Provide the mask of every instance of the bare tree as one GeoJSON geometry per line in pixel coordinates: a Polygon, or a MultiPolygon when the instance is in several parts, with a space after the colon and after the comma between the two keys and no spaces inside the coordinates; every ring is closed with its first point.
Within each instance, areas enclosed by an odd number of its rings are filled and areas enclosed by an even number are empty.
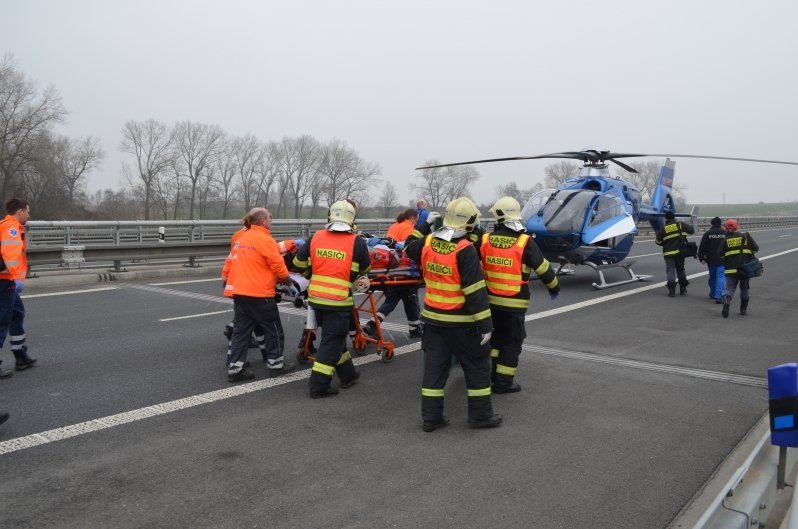
{"type": "Polygon", "coordinates": [[[0,63],[0,198],[4,197],[18,182],[22,172],[33,160],[34,153],[39,147],[39,142],[44,140],[51,127],[63,121],[67,113],[55,88],[51,86],[43,90],[40,95],[35,83],[27,79],[22,72],[18,71],[12,56],[7,54],[0,63]]]}
{"type": "Polygon", "coordinates": [[[294,218],[299,218],[304,200],[308,196],[310,188],[313,184],[313,176],[316,171],[316,166],[319,150],[319,142],[309,135],[303,135],[298,138],[284,137],[277,147],[279,154],[278,160],[282,175],[281,181],[289,186],[294,207],[294,218]]]}
{"type": "Polygon", "coordinates": [[[444,168],[445,199],[446,203],[456,198],[463,196],[469,196],[470,192],[470,187],[480,176],[478,171],[472,166],[467,165],[465,166],[456,166],[444,168]]]}
{"type": "MultiPolygon", "coordinates": [[[[437,209],[445,205],[447,194],[445,176],[443,168],[433,168],[431,169],[424,169],[417,173],[416,178],[421,178],[421,184],[410,184],[411,190],[426,198],[433,209],[437,209]]],[[[437,159],[429,159],[422,164],[425,166],[436,165],[440,163],[437,159]]]]}
{"type": "Polygon", "coordinates": [[[240,182],[240,190],[242,194],[244,208],[247,212],[253,207],[257,192],[256,170],[260,162],[259,158],[262,154],[261,145],[258,139],[254,135],[248,134],[242,137],[234,137],[231,146],[233,159],[240,182]]]}
{"type": "Polygon", "coordinates": [[[321,146],[317,169],[322,178],[324,193],[328,206],[347,196],[345,191],[346,181],[355,170],[360,158],[356,152],[348,147],[344,141],[337,139],[333,139],[328,143],[321,146]]]}
{"type": "Polygon", "coordinates": [[[273,186],[279,182],[280,169],[276,144],[272,142],[261,144],[259,154],[254,173],[257,183],[258,194],[263,197],[262,204],[267,207],[273,186]]]}
{"type": "Polygon", "coordinates": [[[213,160],[215,178],[220,192],[220,199],[222,203],[222,219],[226,219],[235,194],[234,178],[236,173],[234,160],[232,151],[231,140],[226,139],[221,143],[217,153],[213,160]]]}
{"type": "Polygon", "coordinates": [[[175,138],[175,146],[179,157],[182,161],[182,174],[186,176],[191,184],[189,218],[194,219],[195,202],[198,184],[201,176],[211,162],[216,150],[224,138],[224,133],[219,126],[196,123],[189,121],[182,121],[177,123],[174,134],[175,138]]]}
{"type": "Polygon", "coordinates": [[[382,210],[383,217],[388,218],[392,210],[396,207],[398,200],[398,193],[396,188],[390,181],[386,181],[383,187],[383,190],[379,200],[382,210]]]}
{"type": "Polygon", "coordinates": [[[356,199],[358,203],[364,206],[370,203],[373,196],[372,187],[376,184],[378,175],[380,176],[382,169],[379,164],[372,162],[367,162],[358,157],[358,161],[354,169],[345,181],[345,197],[356,199]]]}
{"type": "Polygon", "coordinates": [[[80,192],[85,180],[87,173],[101,165],[104,154],[99,138],[88,136],[82,139],[72,140],[63,136],[58,140],[62,145],[58,152],[57,160],[60,168],[63,185],[67,194],[68,205],[74,206],[76,193],[80,192]]]}
{"type": "Polygon", "coordinates": [[[560,162],[548,165],[544,170],[545,178],[545,184],[547,187],[554,188],[559,186],[569,178],[577,176],[580,167],[577,163],[570,161],[560,161],[560,162]]]}
{"type": "Polygon", "coordinates": [[[144,220],[150,220],[150,204],[152,193],[152,186],[158,176],[173,165],[174,157],[172,146],[172,136],[166,124],[149,119],[143,122],[129,121],[122,128],[123,139],[120,145],[120,150],[136,156],[137,173],[144,186],[144,220]]]}
{"type": "Polygon", "coordinates": [[[543,188],[542,184],[539,181],[529,188],[524,189],[519,187],[515,181],[512,181],[503,186],[498,186],[496,189],[497,198],[500,197],[509,196],[516,199],[522,207],[532,196],[543,188]]]}

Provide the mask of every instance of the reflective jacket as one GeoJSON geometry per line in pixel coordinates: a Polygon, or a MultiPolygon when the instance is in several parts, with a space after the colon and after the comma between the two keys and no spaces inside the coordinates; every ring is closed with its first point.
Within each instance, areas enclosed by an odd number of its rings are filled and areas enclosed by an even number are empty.
{"type": "Polygon", "coordinates": [[[414,231],[414,224],[411,219],[400,222],[396,222],[389,227],[386,236],[391,238],[398,242],[405,241],[410,234],[414,231]]]}
{"type": "Polygon", "coordinates": [[[10,215],[6,215],[4,219],[0,222],[0,253],[6,268],[0,274],[0,279],[13,280],[19,279],[24,281],[27,274],[27,268],[26,245],[24,227],[20,224],[16,218],[10,215]]]}
{"type": "MultiPolygon", "coordinates": [[[[426,287],[424,306],[421,316],[428,324],[443,326],[477,326],[482,334],[492,331],[492,324],[485,282],[478,253],[468,238],[464,237],[450,242],[428,235],[422,239],[418,239],[411,235],[405,248],[406,255],[420,264],[426,287]]],[[[421,229],[429,232],[429,226],[425,224],[421,229]]]]}
{"type": "Polygon", "coordinates": [[[370,266],[370,259],[366,240],[351,232],[334,232],[323,229],[316,232],[308,243],[302,246],[294,258],[294,265],[300,270],[310,269],[311,273],[308,291],[308,301],[313,307],[337,310],[351,310],[353,303],[351,286],[353,281],[357,276],[368,273],[370,266]]]}
{"type": "Polygon", "coordinates": [[[498,224],[492,234],[483,234],[479,250],[482,256],[482,264],[485,275],[491,309],[496,309],[514,312],[526,312],[530,300],[529,278],[533,270],[551,293],[559,292],[558,279],[532,238],[527,234],[517,232],[498,224]]]}
{"type": "Polygon", "coordinates": [[[726,235],[725,230],[721,227],[717,226],[711,228],[704,233],[700,242],[697,255],[698,259],[705,262],[710,265],[714,266],[723,264],[723,247],[726,235]]]}
{"type": "MultiPolygon", "coordinates": [[[[248,229],[245,227],[235,232],[231,238],[231,249],[225,261],[222,271],[222,278],[224,281],[224,295],[227,297],[232,297],[234,288],[234,277],[232,273],[232,265],[237,257],[237,243],[239,239],[248,229]]],[[[286,240],[278,242],[278,249],[281,255],[291,252],[298,245],[292,240],[286,240]]]]}
{"type": "Polygon", "coordinates": [[[694,230],[693,226],[689,224],[674,220],[668,220],[660,231],[656,235],[655,243],[663,247],[663,257],[676,257],[680,255],[680,249],[689,234],[693,234],[694,230]]]}
{"type": "Polygon", "coordinates": [[[289,277],[289,272],[279,251],[278,243],[271,236],[269,230],[261,226],[252,226],[238,237],[229,274],[233,284],[230,290],[231,294],[262,298],[274,297],[276,282],[289,277]]]}
{"type": "Polygon", "coordinates": [[[725,238],[723,249],[723,262],[726,275],[737,275],[738,267],[743,263],[751,259],[759,249],[758,245],[751,237],[749,233],[741,233],[736,231],[728,233],[725,238]]]}

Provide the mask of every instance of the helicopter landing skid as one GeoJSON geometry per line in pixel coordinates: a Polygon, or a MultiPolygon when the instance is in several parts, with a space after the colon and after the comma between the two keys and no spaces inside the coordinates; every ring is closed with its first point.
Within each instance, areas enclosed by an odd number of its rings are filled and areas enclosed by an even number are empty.
{"type": "Polygon", "coordinates": [[[597,289],[604,289],[640,281],[644,281],[649,279],[654,276],[648,275],[639,275],[634,273],[631,268],[635,261],[625,261],[625,262],[602,265],[597,265],[591,262],[585,262],[584,264],[592,268],[597,273],[600,283],[593,282],[592,286],[597,289]],[[629,275],[630,279],[610,283],[606,282],[603,271],[612,268],[623,268],[629,275]]]}
{"type": "Polygon", "coordinates": [[[556,268],[554,272],[556,276],[567,275],[574,275],[575,271],[570,263],[556,263],[556,268]]]}

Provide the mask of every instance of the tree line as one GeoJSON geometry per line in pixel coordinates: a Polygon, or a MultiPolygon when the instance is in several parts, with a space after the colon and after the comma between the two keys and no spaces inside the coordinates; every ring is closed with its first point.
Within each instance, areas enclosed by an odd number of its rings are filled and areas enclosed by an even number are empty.
{"type": "MultiPolygon", "coordinates": [[[[120,189],[106,189],[89,194],[85,186],[88,173],[100,169],[105,154],[99,139],[93,136],[74,138],[56,133],[55,128],[64,123],[68,113],[55,86],[42,88],[26,77],[9,54],[0,63],[0,194],[4,200],[17,195],[29,200],[36,218],[73,220],[86,219],[218,219],[237,218],[254,206],[267,206],[277,218],[322,218],[330,204],[345,197],[353,199],[359,204],[359,217],[391,217],[404,206],[392,178],[383,178],[381,165],[364,159],[342,139],[321,141],[308,134],[276,140],[262,140],[253,135],[228,135],[220,126],[184,120],[169,124],[152,119],[126,121],[122,127],[118,150],[128,155],[122,170],[124,186],[120,189]]],[[[469,193],[480,174],[472,165],[418,170],[407,189],[417,198],[425,198],[432,209],[441,211],[450,200],[469,193]]],[[[622,175],[649,196],[655,182],[660,163],[651,161],[632,165],[641,172],[622,175]]],[[[568,160],[545,167],[545,185],[552,188],[578,173],[579,165],[568,160]]],[[[534,193],[544,188],[540,182],[526,189],[513,182],[496,188],[496,196],[512,195],[523,205],[534,193]]],[[[425,160],[424,166],[439,164],[439,160],[425,160]]],[[[486,213],[490,203],[481,204],[486,213]]]]}

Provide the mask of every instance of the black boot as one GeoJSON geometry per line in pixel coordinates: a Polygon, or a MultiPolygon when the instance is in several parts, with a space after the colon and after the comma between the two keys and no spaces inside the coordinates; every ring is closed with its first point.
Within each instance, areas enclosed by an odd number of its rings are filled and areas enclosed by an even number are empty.
{"type": "Polygon", "coordinates": [[[687,294],[687,287],[685,286],[681,286],[680,284],[680,290],[679,294],[682,295],[682,296],[687,294]]]}
{"type": "Polygon", "coordinates": [[[668,283],[666,284],[668,291],[668,297],[675,297],[675,286],[677,286],[673,283],[668,283]]]}
{"type": "Polygon", "coordinates": [[[731,298],[731,296],[725,295],[723,297],[723,303],[722,314],[723,318],[728,318],[729,314],[731,298]]]}
{"type": "Polygon", "coordinates": [[[37,360],[37,359],[31,357],[25,352],[19,353],[15,351],[14,353],[15,359],[15,370],[20,371],[28,368],[33,367],[37,360]]]}
{"type": "Polygon", "coordinates": [[[740,315],[746,315],[747,313],[747,309],[749,301],[748,299],[744,299],[746,300],[741,300],[740,309],[740,315]]]}
{"type": "Polygon", "coordinates": [[[473,419],[469,418],[468,421],[469,426],[476,429],[485,428],[492,428],[500,426],[503,420],[502,415],[498,414],[493,414],[492,416],[484,419],[473,419]]]}

